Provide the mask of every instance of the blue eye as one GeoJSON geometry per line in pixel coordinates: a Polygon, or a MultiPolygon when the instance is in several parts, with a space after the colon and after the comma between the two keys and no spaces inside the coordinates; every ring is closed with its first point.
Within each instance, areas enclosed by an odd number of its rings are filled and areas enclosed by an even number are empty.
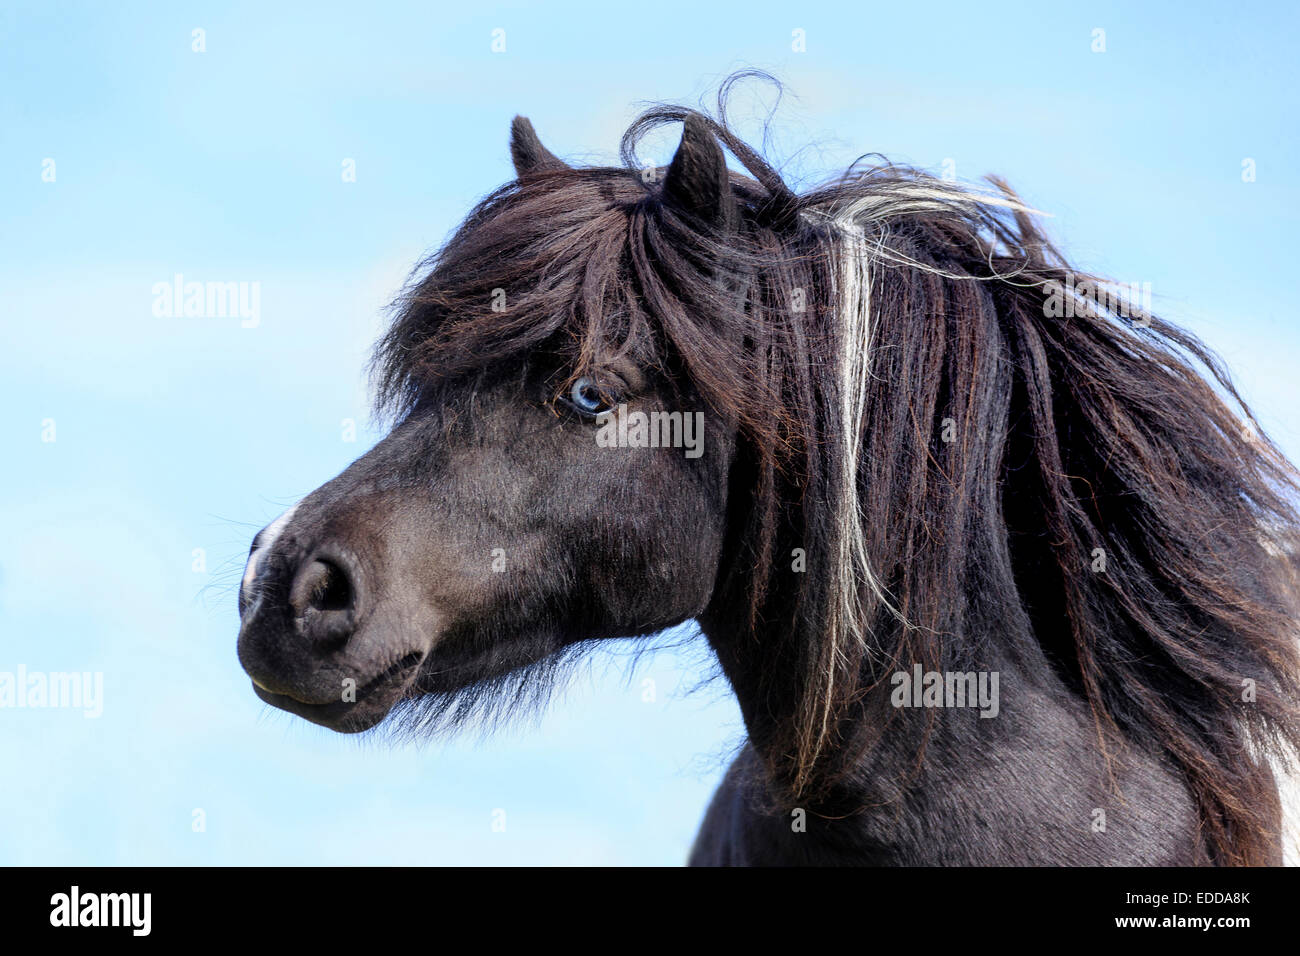
{"type": "Polygon", "coordinates": [[[613,407],[593,378],[584,376],[574,381],[566,396],[567,403],[584,415],[595,416],[610,410],[613,407]]]}

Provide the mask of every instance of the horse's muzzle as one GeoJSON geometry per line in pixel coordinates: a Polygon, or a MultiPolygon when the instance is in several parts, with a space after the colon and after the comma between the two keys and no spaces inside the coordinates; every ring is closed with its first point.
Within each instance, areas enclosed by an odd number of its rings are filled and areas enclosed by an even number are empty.
{"type": "Polygon", "coordinates": [[[392,647],[377,633],[363,634],[371,610],[364,569],[351,550],[339,543],[308,544],[286,519],[280,519],[255,537],[239,599],[241,623],[238,645],[239,658],[261,700],[312,721],[346,733],[364,730],[382,720],[412,682],[426,651],[392,647]]]}

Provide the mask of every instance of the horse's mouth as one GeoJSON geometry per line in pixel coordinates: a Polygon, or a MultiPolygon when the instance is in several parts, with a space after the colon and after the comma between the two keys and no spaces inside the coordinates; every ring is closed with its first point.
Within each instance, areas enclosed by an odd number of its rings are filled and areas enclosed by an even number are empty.
{"type": "Polygon", "coordinates": [[[380,723],[403,696],[412,683],[426,654],[417,650],[402,657],[350,693],[340,687],[339,700],[326,702],[308,702],[287,694],[269,690],[252,680],[254,691],[262,701],[285,711],[338,732],[353,733],[364,731],[380,723]]]}

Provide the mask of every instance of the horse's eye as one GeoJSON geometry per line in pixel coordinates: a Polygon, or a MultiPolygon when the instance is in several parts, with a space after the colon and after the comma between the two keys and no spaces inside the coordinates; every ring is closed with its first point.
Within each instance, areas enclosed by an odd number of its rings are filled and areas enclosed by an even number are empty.
{"type": "Polygon", "coordinates": [[[566,402],[580,413],[586,416],[596,416],[612,409],[612,404],[605,393],[591,377],[584,376],[576,380],[564,397],[566,402]]]}

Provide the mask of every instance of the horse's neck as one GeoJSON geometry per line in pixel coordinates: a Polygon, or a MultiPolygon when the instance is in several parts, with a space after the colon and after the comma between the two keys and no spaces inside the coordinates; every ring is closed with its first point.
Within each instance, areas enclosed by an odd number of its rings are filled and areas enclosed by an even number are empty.
{"type": "MultiPolygon", "coordinates": [[[[892,713],[879,702],[867,711],[890,720],[838,785],[833,808],[780,806],[774,801],[765,748],[766,721],[781,719],[757,693],[763,671],[762,643],[734,628],[743,615],[714,615],[704,626],[741,706],[751,740],[718,793],[700,841],[717,840],[720,831],[749,844],[743,851],[774,862],[985,863],[1203,863],[1195,838],[1196,815],[1184,782],[1164,761],[1130,749],[1104,757],[1087,706],[1064,687],[1039,651],[991,646],[988,661],[998,673],[997,716],[982,716],[979,707],[903,707],[892,713]],[[796,827],[796,809],[805,810],[804,830],[796,827]]],[[[985,622],[983,634],[996,634],[993,622],[985,622]]]]}

